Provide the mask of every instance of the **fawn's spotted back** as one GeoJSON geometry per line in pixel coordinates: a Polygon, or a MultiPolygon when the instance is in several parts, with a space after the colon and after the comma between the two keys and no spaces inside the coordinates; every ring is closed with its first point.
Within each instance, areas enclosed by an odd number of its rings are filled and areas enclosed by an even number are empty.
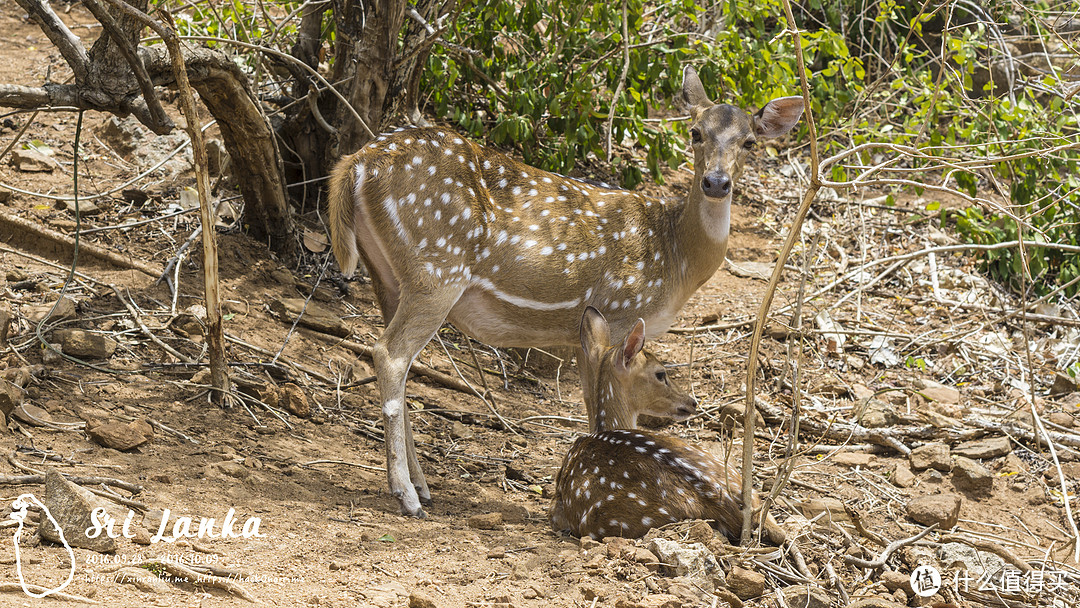
{"type": "Polygon", "coordinates": [[[638,414],[647,411],[653,415],[682,419],[695,412],[697,402],[664,378],[668,390],[659,398],[640,398],[658,392],[649,386],[657,383],[657,375],[642,352],[644,329],[639,321],[622,342],[611,346],[607,322],[597,310],[589,308],[584,312],[581,324],[583,393],[594,395],[590,415],[590,427],[594,432],[576,440],[564,460],[556,481],[556,489],[550,514],[552,527],[557,531],[596,538],[607,536],[641,537],[652,527],[686,519],[710,519],[722,533],[735,538],[741,526],[741,476],[731,466],[709,453],[674,437],[633,429],[638,414]]]}

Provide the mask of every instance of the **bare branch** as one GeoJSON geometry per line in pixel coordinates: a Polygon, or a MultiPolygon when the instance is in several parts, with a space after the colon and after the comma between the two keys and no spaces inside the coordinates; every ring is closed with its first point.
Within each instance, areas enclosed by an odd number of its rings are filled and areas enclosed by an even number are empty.
{"type": "Polygon", "coordinates": [[[102,25],[104,30],[111,38],[131,68],[138,83],[149,114],[150,122],[141,121],[155,133],[161,135],[170,133],[175,125],[165,112],[156,93],[154,85],[143,64],[139,59],[135,48],[105,8],[95,0],[85,0],[84,4],[88,9],[102,25]]]}
{"type": "Polygon", "coordinates": [[[73,71],[77,82],[82,82],[86,80],[88,73],[88,54],[80,39],[63,23],[49,5],[42,0],[15,0],[26,11],[43,32],[59,50],[73,71]]]}

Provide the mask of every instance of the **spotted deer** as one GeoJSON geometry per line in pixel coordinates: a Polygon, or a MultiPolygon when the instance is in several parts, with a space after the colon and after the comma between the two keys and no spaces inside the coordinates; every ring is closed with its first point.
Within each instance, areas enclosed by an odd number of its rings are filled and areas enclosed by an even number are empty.
{"type": "MultiPolygon", "coordinates": [[[[598,539],[606,536],[641,537],[651,528],[686,519],[710,519],[718,531],[733,539],[738,537],[742,522],[741,476],[733,466],[710,453],[677,438],[635,428],[639,413],[683,420],[695,411],[696,401],[669,381],[662,365],[642,348],[645,341],[644,323],[640,318],[622,341],[612,344],[610,327],[602,314],[592,307],[587,307],[580,322],[582,394],[590,395],[593,406],[588,408],[591,434],[578,438],[566,455],[557,477],[555,493],[549,515],[554,531],[598,539]]],[[[766,518],[765,530],[771,541],[781,544],[785,534],[770,516],[766,518]]]]}
{"type": "Polygon", "coordinates": [[[736,107],[710,102],[694,69],[687,67],[680,96],[690,114],[695,176],[686,200],[672,203],[541,171],[440,128],[411,129],[383,135],[336,165],[329,183],[329,220],[333,252],[344,274],[352,275],[361,259],[368,270],[386,326],[372,353],[382,403],[389,487],[404,514],[423,517],[422,504],[430,504],[430,493],[416,457],[405,401],[405,380],[413,360],[445,321],[479,341],[501,347],[575,346],[580,315],[588,304],[604,311],[617,331],[625,332],[641,317],[655,335],[667,330],[682,305],[723,263],[727,245],[733,184],[756,140],[784,135],[802,114],[802,98],[777,98],[752,115],[736,107]]]}

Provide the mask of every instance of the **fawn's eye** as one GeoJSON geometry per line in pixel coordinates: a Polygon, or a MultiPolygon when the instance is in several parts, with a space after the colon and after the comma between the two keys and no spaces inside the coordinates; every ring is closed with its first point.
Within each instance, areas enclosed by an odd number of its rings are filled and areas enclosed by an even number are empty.
{"type": "Polygon", "coordinates": [[[752,139],[749,139],[744,142],[742,147],[746,150],[751,150],[754,146],[756,142],[756,141],[752,139]]]}
{"type": "Polygon", "coordinates": [[[663,370],[659,371],[657,371],[655,375],[656,379],[660,382],[666,383],[667,379],[666,372],[663,370]]]}
{"type": "Polygon", "coordinates": [[[698,128],[691,129],[691,134],[692,142],[696,144],[701,142],[702,140],[701,134],[698,128]]]}

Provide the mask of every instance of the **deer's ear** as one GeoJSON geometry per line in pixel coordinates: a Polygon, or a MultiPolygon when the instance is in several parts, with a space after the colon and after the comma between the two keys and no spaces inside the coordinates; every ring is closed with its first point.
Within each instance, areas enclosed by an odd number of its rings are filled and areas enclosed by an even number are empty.
{"type": "Polygon", "coordinates": [[[691,115],[695,115],[700,111],[714,105],[706,94],[703,86],[694,68],[687,65],[684,69],[683,85],[680,94],[680,100],[684,109],[691,113],[691,115]]]}
{"type": "Polygon", "coordinates": [[[624,340],[617,361],[620,369],[627,369],[636,355],[640,353],[644,345],[645,341],[644,331],[645,327],[643,320],[639,318],[630,332],[624,340]]]}
{"type": "Polygon", "coordinates": [[[778,137],[790,131],[799,120],[804,110],[804,102],[801,96],[780,97],[771,101],[755,114],[753,118],[755,133],[758,137],[765,139],[778,137]]]}
{"type": "Polygon", "coordinates": [[[587,306],[583,314],[580,327],[580,338],[582,349],[589,355],[608,348],[610,344],[610,332],[608,324],[602,313],[592,306],[587,306]]]}

